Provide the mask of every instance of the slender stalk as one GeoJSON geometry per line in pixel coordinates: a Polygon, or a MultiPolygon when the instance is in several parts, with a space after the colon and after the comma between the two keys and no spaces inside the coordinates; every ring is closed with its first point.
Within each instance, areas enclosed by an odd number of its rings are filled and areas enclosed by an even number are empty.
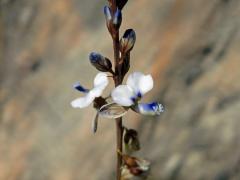
{"type": "MultiPolygon", "coordinates": [[[[117,147],[117,151],[116,149],[117,154],[117,158],[116,173],[116,179],[119,180],[121,179],[121,174],[122,156],[117,152],[122,152],[122,136],[123,132],[122,123],[122,118],[117,118],[116,120],[115,118],[116,124],[116,131],[117,147]]],[[[114,78],[115,86],[115,87],[121,84],[122,82],[122,78],[119,72],[120,72],[118,68],[119,62],[119,31],[117,31],[115,35],[114,37],[113,35],[113,46],[114,52],[115,68],[115,72],[117,72],[114,78]]]]}
{"type": "MultiPolygon", "coordinates": [[[[115,118],[116,124],[116,138],[117,142],[116,151],[117,155],[116,174],[116,179],[119,180],[121,179],[121,174],[122,156],[117,152],[122,152],[122,137],[123,133],[122,122],[122,118],[117,118],[116,120],[115,118]]],[[[121,77],[121,75],[119,67],[120,56],[119,43],[119,30],[116,30],[113,34],[112,36],[113,42],[114,57],[115,67],[115,72],[114,79],[115,87],[121,84],[122,82],[123,77],[121,77]]],[[[116,0],[109,0],[110,6],[113,13],[116,12],[117,8],[116,0]]]]}

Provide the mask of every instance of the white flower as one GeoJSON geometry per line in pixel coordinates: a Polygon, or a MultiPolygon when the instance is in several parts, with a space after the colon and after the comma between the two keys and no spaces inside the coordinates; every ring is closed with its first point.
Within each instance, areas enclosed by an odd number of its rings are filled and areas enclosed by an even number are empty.
{"type": "Polygon", "coordinates": [[[126,85],[120,85],[115,88],[112,92],[111,95],[114,102],[120,105],[129,107],[130,106],[134,105],[141,97],[153,88],[153,80],[151,75],[145,75],[139,72],[135,72],[131,74],[130,74],[127,80],[127,81],[126,85]]]}
{"type": "Polygon", "coordinates": [[[74,88],[85,94],[85,96],[81,97],[76,99],[71,102],[72,107],[77,108],[83,108],[88,106],[93,102],[96,97],[100,97],[103,91],[106,87],[108,85],[108,81],[107,74],[102,72],[97,74],[94,80],[94,85],[93,89],[89,90],[85,88],[78,83],[74,85],[74,88]]]}

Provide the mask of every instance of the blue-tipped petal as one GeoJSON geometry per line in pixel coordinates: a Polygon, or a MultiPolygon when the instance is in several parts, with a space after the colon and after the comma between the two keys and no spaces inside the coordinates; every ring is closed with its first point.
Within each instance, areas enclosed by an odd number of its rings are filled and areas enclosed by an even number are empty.
{"type": "Polygon", "coordinates": [[[100,54],[95,52],[91,52],[93,53],[90,53],[89,58],[92,63],[95,63],[104,59],[104,57],[100,54]]]}
{"type": "Polygon", "coordinates": [[[104,6],[104,12],[106,20],[109,21],[112,19],[111,11],[109,7],[108,6],[104,6]]]}
{"type": "Polygon", "coordinates": [[[136,34],[134,30],[132,29],[127,29],[124,34],[120,41],[121,49],[123,51],[127,52],[132,50],[136,41],[136,34]]]}
{"type": "Polygon", "coordinates": [[[139,113],[146,115],[160,115],[163,111],[164,113],[164,108],[162,104],[155,102],[151,102],[153,103],[140,103],[135,106],[137,107],[134,107],[134,110],[139,113]]]}
{"type": "Polygon", "coordinates": [[[118,9],[117,9],[114,15],[113,22],[113,23],[118,29],[120,27],[122,20],[122,14],[120,10],[118,9]]]}
{"type": "Polygon", "coordinates": [[[81,85],[79,82],[77,84],[76,82],[73,86],[75,89],[79,91],[84,93],[88,93],[90,91],[82,86],[81,85]]]}

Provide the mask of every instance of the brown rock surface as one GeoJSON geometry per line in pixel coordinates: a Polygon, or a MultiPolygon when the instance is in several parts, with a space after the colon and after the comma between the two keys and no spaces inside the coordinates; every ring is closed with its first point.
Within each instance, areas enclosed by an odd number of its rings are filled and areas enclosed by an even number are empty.
{"type": "MultiPolygon", "coordinates": [[[[114,179],[115,153],[115,125],[113,121],[102,119],[97,134],[93,136],[90,130],[91,121],[94,116],[94,110],[90,108],[82,110],[71,109],[69,102],[80,95],[70,88],[74,82],[79,81],[90,87],[96,71],[88,61],[88,54],[92,51],[101,52],[112,58],[111,40],[105,26],[102,6],[107,2],[103,0],[90,1],[86,0],[20,0],[0,0],[0,7],[0,156],[0,180],[103,180],[114,179]]],[[[178,0],[174,1],[166,0],[131,0],[124,10],[123,30],[130,27],[135,29],[137,33],[137,43],[132,54],[131,71],[141,71],[154,74],[155,83],[154,91],[148,94],[143,101],[152,100],[159,100],[165,104],[166,111],[162,116],[155,118],[143,117],[131,112],[126,115],[124,123],[131,127],[137,128],[141,137],[142,149],[139,154],[153,162],[151,180],[165,179],[202,180],[235,180],[240,179],[240,111],[240,60],[240,20],[240,1],[235,0],[178,0]]]]}

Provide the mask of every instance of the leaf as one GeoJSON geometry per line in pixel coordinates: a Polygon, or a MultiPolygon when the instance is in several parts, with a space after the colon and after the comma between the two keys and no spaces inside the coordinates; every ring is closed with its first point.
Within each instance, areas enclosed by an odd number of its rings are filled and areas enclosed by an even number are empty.
{"type": "Polygon", "coordinates": [[[99,115],[100,115],[106,118],[115,118],[113,119],[118,118],[124,116],[127,112],[128,108],[126,108],[115,103],[109,103],[107,104],[102,106],[99,111],[99,115]]]}

